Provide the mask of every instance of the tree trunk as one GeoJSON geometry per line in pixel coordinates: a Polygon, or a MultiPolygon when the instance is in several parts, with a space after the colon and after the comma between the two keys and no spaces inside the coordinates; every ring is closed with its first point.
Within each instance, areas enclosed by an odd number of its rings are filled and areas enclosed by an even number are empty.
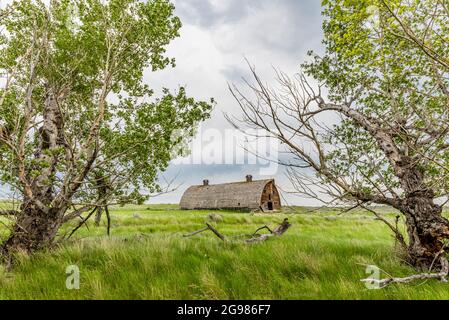
{"type": "Polygon", "coordinates": [[[0,249],[4,260],[10,261],[11,257],[14,253],[20,252],[28,254],[31,254],[39,250],[50,247],[53,242],[61,225],[61,221],[59,212],[55,210],[50,210],[47,213],[29,208],[19,213],[16,218],[17,219],[10,235],[3,243],[0,249]]]}
{"type": "Polygon", "coordinates": [[[95,225],[98,226],[99,226],[101,221],[103,210],[103,208],[102,207],[98,207],[97,210],[95,218],[95,225]]]}
{"type": "Polygon", "coordinates": [[[408,238],[409,242],[407,252],[409,263],[418,268],[427,270],[431,267],[438,266],[442,250],[449,250],[444,246],[449,237],[449,221],[442,216],[442,207],[434,203],[435,194],[433,190],[426,185],[423,173],[413,160],[407,156],[402,156],[399,161],[395,162],[395,170],[398,177],[405,192],[405,196],[398,208],[405,215],[408,238]]]}
{"type": "Polygon", "coordinates": [[[406,198],[403,208],[403,212],[406,218],[406,223],[409,240],[408,251],[409,263],[419,268],[427,269],[438,264],[438,256],[442,254],[442,249],[449,249],[444,247],[449,235],[449,221],[442,216],[442,211],[441,207],[435,204],[432,197],[427,194],[418,192],[406,198]]]}
{"type": "Polygon", "coordinates": [[[2,257],[8,261],[11,261],[11,256],[16,252],[23,252],[29,254],[47,247],[52,244],[62,223],[62,214],[67,208],[68,198],[64,203],[57,206],[52,205],[54,198],[54,185],[57,168],[59,148],[64,145],[63,128],[63,121],[57,100],[57,95],[58,91],[53,87],[47,86],[48,91],[43,110],[43,123],[41,128],[39,128],[40,140],[39,148],[35,154],[36,164],[31,169],[39,171],[39,175],[31,183],[31,190],[24,195],[23,204],[20,211],[16,216],[15,224],[8,239],[1,244],[0,251],[2,257]]]}

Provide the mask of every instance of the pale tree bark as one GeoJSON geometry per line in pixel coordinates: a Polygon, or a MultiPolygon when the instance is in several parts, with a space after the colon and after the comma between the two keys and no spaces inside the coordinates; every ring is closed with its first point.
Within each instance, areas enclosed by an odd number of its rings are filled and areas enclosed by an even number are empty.
{"type": "Polygon", "coordinates": [[[40,175],[35,178],[31,185],[31,192],[32,196],[29,198],[25,197],[20,213],[16,217],[16,221],[13,231],[10,236],[5,242],[3,248],[6,253],[13,251],[22,251],[28,253],[38,250],[48,245],[54,238],[62,222],[62,218],[63,212],[60,207],[51,207],[54,190],[52,190],[54,175],[56,171],[57,157],[56,153],[58,148],[63,144],[62,131],[62,119],[57,100],[57,94],[53,88],[48,88],[47,96],[44,106],[44,119],[42,127],[39,133],[41,136],[41,143],[36,158],[38,159],[40,175]],[[37,201],[40,205],[35,205],[37,201]]]}
{"type": "MultiPolygon", "coordinates": [[[[111,89],[113,69],[115,65],[111,64],[110,59],[113,49],[120,50],[120,48],[112,48],[113,42],[107,42],[110,46],[101,81],[101,89],[98,95],[97,108],[95,118],[91,125],[90,132],[82,148],[77,146],[77,141],[68,142],[65,137],[64,118],[61,108],[70,94],[70,84],[60,84],[46,83],[42,111],[38,113],[33,99],[33,92],[38,85],[35,81],[35,69],[38,64],[44,65],[49,62],[40,60],[42,56],[49,47],[46,27],[36,31],[32,46],[23,58],[30,60],[29,75],[26,93],[26,98],[23,118],[24,122],[22,131],[15,127],[14,132],[19,132],[18,139],[6,135],[2,129],[2,142],[7,145],[16,156],[19,182],[18,190],[23,190],[22,203],[16,212],[13,226],[9,236],[2,244],[0,252],[9,263],[14,252],[21,252],[30,254],[41,249],[51,247],[55,240],[62,224],[93,208],[104,206],[111,192],[102,193],[97,200],[67,214],[67,210],[73,206],[73,198],[82,185],[86,183],[99,154],[99,130],[103,124],[107,97],[111,89]],[[27,167],[25,156],[25,144],[32,130],[37,131],[39,144],[34,154],[34,167],[27,167]],[[69,164],[62,183],[57,182],[58,165],[69,164]],[[42,115],[41,125],[37,126],[39,113],[42,115]],[[35,178],[30,175],[32,171],[40,172],[35,178]]],[[[11,73],[8,79],[13,79],[15,73],[11,73]]]]}

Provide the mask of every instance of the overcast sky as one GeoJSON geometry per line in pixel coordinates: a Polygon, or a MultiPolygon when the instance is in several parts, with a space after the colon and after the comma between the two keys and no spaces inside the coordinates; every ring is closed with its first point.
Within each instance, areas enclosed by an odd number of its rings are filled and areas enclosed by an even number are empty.
{"type": "MultiPolygon", "coordinates": [[[[245,58],[255,65],[258,71],[268,83],[273,77],[272,66],[277,67],[290,74],[296,73],[308,50],[320,51],[322,35],[321,29],[320,0],[175,0],[176,12],[183,22],[182,35],[169,46],[168,54],[176,58],[177,68],[155,73],[148,73],[145,77],[154,88],[168,87],[173,89],[181,85],[185,85],[189,94],[199,99],[215,98],[217,102],[212,117],[201,126],[202,132],[210,132],[210,128],[218,130],[222,133],[231,126],[224,119],[223,113],[238,115],[238,107],[228,91],[228,83],[241,84],[242,76],[248,76],[248,69],[246,65],[245,58]]],[[[187,187],[193,184],[200,184],[206,177],[212,183],[218,183],[243,180],[246,174],[251,174],[256,178],[275,178],[280,188],[289,192],[291,188],[282,169],[262,175],[260,168],[264,165],[235,164],[235,160],[233,164],[208,164],[204,163],[187,165],[172,164],[164,175],[169,179],[177,175],[177,182],[183,185],[175,192],[152,199],[151,202],[164,202],[177,203],[187,187]]],[[[312,205],[318,203],[298,197],[290,196],[284,191],[284,198],[288,204],[312,205]]],[[[207,143],[198,137],[192,151],[204,152],[207,143]],[[202,151],[196,149],[203,147],[202,151]]],[[[224,148],[225,155],[231,151],[238,152],[224,148]]]]}

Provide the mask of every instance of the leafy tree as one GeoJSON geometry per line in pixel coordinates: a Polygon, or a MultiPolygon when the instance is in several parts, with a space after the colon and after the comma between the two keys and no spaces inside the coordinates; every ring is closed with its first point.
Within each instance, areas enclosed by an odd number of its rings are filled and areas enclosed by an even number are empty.
{"type": "Polygon", "coordinates": [[[50,245],[55,239],[62,224],[100,206],[113,203],[121,204],[144,201],[149,193],[159,192],[161,188],[157,181],[157,173],[166,168],[170,160],[177,155],[171,151],[194,134],[196,125],[208,117],[213,102],[199,102],[188,96],[182,87],[174,94],[165,88],[162,97],[155,98],[152,89],[142,81],[144,71],[148,68],[154,71],[174,65],[174,60],[165,56],[165,48],[178,34],[182,22],[173,15],[174,7],[168,0],[151,0],[143,2],[136,0],[53,0],[48,3],[40,0],[14,1],[0,12],[1,35],[0,42],[0,70],[4,79],[0,95],[0,181],[20,195],[20,207],[14,212],[15,222],[9,237],[3,244],[2,251],[5,257],[17,251],[30,253],[50,245]]]}
{"type": "Polygon", "coordinates": [[[397,239],[403,245],[405,257],[410,264],[425,268],[440,265],[447,276],[447,241],[449,237],[449,221],[441,215],[443,206],[436,199],[447,199],[449,187],[449,8],[446,0],[323,0],[324,56],[310,53],[311,59],[302,65],[303,73],[292,79],[278,70],[277,78],[280,89],[272,88],[265,85],[252,67],[255,83],[252,87],[255,99],[233,86],[232,91],[243,111],[245,120],[238,125],[261,128],[280,140],[292,155],[292,160],[281,162],[287,166],[293,184],[300,193],[332,203],[344,203],[367,208],[370,203],[391,206],[401,212],[406,224],[407,236],[403,236],[394,223],[378,215],[395,233],[397,239]],[[329,124],[330,119],[340,119],[336,125],[329,124]],[[311,85],[310,77],[319,85],[311,85]]]}

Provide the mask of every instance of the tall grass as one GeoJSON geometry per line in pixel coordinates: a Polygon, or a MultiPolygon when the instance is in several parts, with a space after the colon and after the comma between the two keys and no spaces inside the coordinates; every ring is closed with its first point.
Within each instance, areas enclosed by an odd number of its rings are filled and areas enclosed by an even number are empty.
{"type": "MultiPolygon", "coordinates": [[[[312,212],[304,208],[294,208],[278,214],[255,214],[228,212],[219,212],[224,220],[215,226],[233,241],[225,244],[211,233],[206,232],[190,238],[185,238],[181,235],[202,228],[210,211],[180,211],[174,206],[131,206],[123,208],[114,208],[112,212],[113,224],[112,237],[105,236],[105,226],[82,228],[71,241],[62,243],[57,249],[47,252],[42,252],[30,258],[21,256],[13,273],[0,268],[0,299],[449,299],[449,285],[434,281],[420,282],[404,285],[396,285],[380,290],[368,290],[360,280],[366,277],[365,268],[366,264],[373,264],[397,276],[411,274],[414,270],[401,263],[393,254],[393,239],[382,223],[363,213],[343,214],[331,210],[312,212]],[[248,234],[263,225],[273,226],[282,221],[287,216],[292,223],[292,228],[280,238],[274,238],[264,243],[247,245],[237,241],[240,234],[248,234]],[[67,275],[65,273],[67,265],[77,265],[80,270],[81,281],[79,290],[68,290],[65,285],[67,275]]],[[[67,225],[62,232],[68,231],[74,225],[67,225]]]]}

